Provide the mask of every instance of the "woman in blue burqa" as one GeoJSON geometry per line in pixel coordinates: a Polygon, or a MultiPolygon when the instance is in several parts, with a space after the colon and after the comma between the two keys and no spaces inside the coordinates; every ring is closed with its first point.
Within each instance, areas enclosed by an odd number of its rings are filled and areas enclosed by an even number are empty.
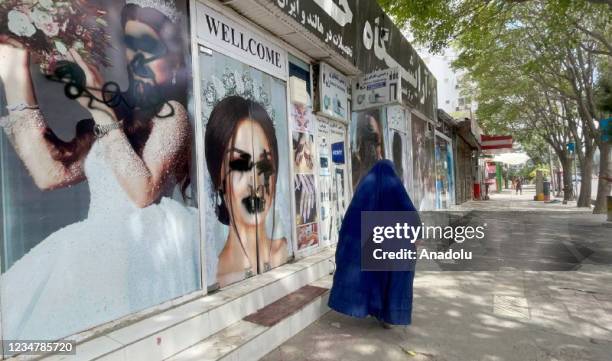
{"type": "MultiPolygon", "coordinates": [[[[341,313],[362,318],[370,315],[375,317],[386,327],[390,325],[407,325],[411,323],[414,271],[414,260],[409,271],[362,271],[361,262],[361,211],[411,211],[408,222],[412,227],[422,224],[401,180],[394,171],[393,163],[385,159],[377,162],[361,180],[356,190],[342,223],[335,257],[336,261],[336,269],[328,306],[341,313]]],[[[406,248],[415,251],[414,243],[407,242],[406,248]]]]}

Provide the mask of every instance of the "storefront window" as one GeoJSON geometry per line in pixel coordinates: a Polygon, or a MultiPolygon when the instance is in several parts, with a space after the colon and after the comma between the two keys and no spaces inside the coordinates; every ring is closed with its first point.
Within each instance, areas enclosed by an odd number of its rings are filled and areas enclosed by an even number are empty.
{"type": "Polygon", "coordinates": [[[436,209],[446,209],[454,203],[454,179],[452,150],[449,141],[440,136],[436,136],[435,158],[436,180],[436,209]]]}
{"type": "Polygon", "coordinates": [[[411,195],[415,207],[419,210],[430,210],[435,208],[435,180],[434,157],[434,136],[429,123],[413,114],[411,117],[412,149],[414,182],[413,187],[415,192],[411,195]]]}
{"type": "Polygon", "coordinates": [[[394,164],[395,170],[397,174],[402,180],[407,191],[411,194],[412,184],[412,175],[411,158],[410,139],[408,136],[408,121],[409,111],[401,105],[395,105],[387,107],[387,118],[389,126],[389,155],[394,164]]]}
{"type": "Polygon", "coordinates": [[[204,176],[207,197],[206,217],[207,271],[209,288],[222,287],[269,270],[285,263],[292,253],[291,236],[290,192],[287,123],[286,88],[285,82],[246,64],[212,50],[207,54],[201,53],[199,57],[201,77],[206,172],[204,176]]]}
{"type": "Polygon", "coordinates": [[[352,114],[352,120],[350,125],[352,177],[353,190],[355,190],[362,177],[367,174],[371,167],[378,161],[386,157],[385,149],[387,142],[386,137],[387,133],[386,108],[382,107],[354,112],[352,114]]]}
{"type": "Polygon", "coordinates": [[[292,96],[290,119],[292,126],[292,149],[294,185],[295,219],[297,242],[297,250],[301,251],[310,248],[319,246],[319,217],[317,205],[317,182],[315,175],[318,168],[316,141],[317,120],[313,113],[310,80],[310,65],[291,55],[289,69],[290,77],[299,79],[290,91],[304,95],[300,97],[292,96]]]}
{"type": "Polygon", "coordinates": [[[338,121],[318,116],[318,128],[317,132],[320,164],[319,171],[320,202],[321,216],[321,240],[327,243],[336,243],[346,208],[350,200],[350,194],[348,174],[347,144],[347,129],[346,125],[338,121]]]}
{"type": "Polygon", "coordinates": [[[60,2],[34,2],[27,7],[20,2],[6,1],[0,4],[0,32],[11,40],[0,44],[0,77],[4,86],[4,99],[0,100],[0,144],[3,232],[1,254],[2,271],[0,297],[3,339],[58,339],[161,303],[201,288],[198,225],[195,185],[193,142],[194,126],[188,107],[191,85],[188,25],[184,0],[154,7],[155,2],[130,0],[103,3],[96,1],[60,2]]]}

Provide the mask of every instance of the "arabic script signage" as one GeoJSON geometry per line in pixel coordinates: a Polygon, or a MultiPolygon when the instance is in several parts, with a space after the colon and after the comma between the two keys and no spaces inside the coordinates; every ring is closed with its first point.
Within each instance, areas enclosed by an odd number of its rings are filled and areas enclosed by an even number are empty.
{"type": "Polygon", "coordinates": [[[437,104],[436,80],[402,33],[381,8],[375,0],[270,0],[286,14],[302,25],[305,30],[315,35],[346,59],[350,61],[364,74],[389,68],[397,68],[401,77],[402,100],[432,120],[435,120],[437,104]]]}
{"type": "Polygon", "coordinates": [[[360,76],[353,84],[353,110],[362,110],[368,108],[377,107],[393,103],[397,103],[401,102],[401,89],[398,68],[393,68],[373,72],[360,76]]]}
{"type": "Polygon", "coordinates": [[[347,78],[326,63],[321,63],[320,65],[319,78],[320,94],[319,111],[326,116],[344,121],[348,121],[348,94],[349,82],[347,78]]]}
{"type": "Polygon", "coordinates": [[[436,81],[418,54],[401,32],[384,12],[375,0],[360,0],[355,15],[358,28],[356,32],[360,35],[356,38],[355,51],[359,55],[355,57],[355,65],[364,72],[371,72],[388,68],[397,68],[402,78],[402,100],[418,110],[432,120],[435,120],[436,98],[436,81]]]}
{"type": "Polygon", "coordinates": [[[357,5],[357,0],[273,0],[274,4],[285,13],[292,17],[306,28],[310,32],[314,34],[320,39],[333,48],[341,55],[347,59],[352,60],[354,53],[355,32],[356,28],[353,13],[357,5]]]}

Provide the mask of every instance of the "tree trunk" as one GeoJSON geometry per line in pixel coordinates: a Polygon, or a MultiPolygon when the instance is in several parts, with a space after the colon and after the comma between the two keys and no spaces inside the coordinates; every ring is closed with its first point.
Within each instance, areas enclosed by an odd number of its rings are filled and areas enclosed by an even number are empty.
{"type": "Polygon", "coordinates": [[[563,201],[566,202],[574,199],[573,191],[572,178],[573,173],[572,166],[572,161],[569,157],[565,156],[560,156],[560,160],[563,173],[563,201]]]}
{"type": "Polygon", "coordinates": [[[597,196],[593,213],[607,213],[607,196],[610,195],[612,188],[612,154],[611,156],[612,149],[609,142],[602,141],[600,145],[600,159],[598,183],[597,196]]]}
{"type": "Polygon", "coordinates": [[[581,178],[579,195],[577,203],[577,207],[591,207],[592,178],[593,168],[593,151],[587,151],[585,153],[583,161],[580,168],[580,174],[581,178]]]}

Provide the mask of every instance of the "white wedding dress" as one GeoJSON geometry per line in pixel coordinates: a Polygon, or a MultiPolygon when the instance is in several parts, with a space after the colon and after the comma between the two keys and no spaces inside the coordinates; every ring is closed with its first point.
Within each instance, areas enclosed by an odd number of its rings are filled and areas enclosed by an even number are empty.
{"type": "Polygon", "coordinates": [[[141,209],[134,205],[120,186],[102,152],[102,144],[95,142],[86,158],[84,168],[91,194],[89,211],[86,219],[58,230],[41,242],[8,269],[1,279],[2,329],[4,339],[56,339],[70,335],[180,296],[200,288],[199,245],[196,210],[167,197],[162,197],[160,202],[141,209]]]}

